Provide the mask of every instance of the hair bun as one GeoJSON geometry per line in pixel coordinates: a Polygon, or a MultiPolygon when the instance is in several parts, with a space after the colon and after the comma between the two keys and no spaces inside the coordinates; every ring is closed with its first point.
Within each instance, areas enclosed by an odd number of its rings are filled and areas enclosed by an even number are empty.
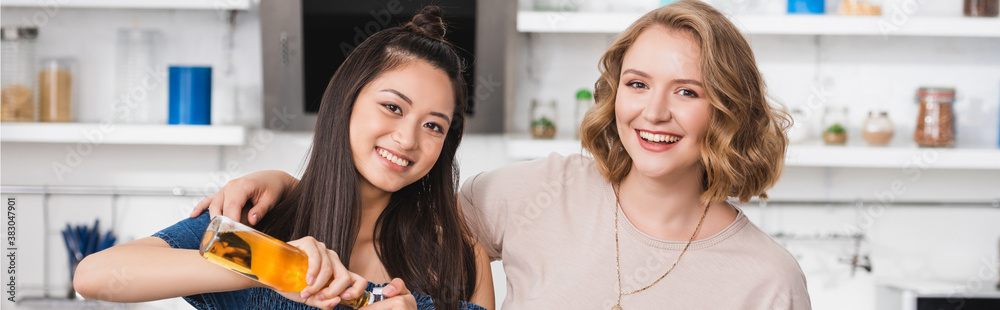
{"type": "Polygon", "coordinates": [[[414,32],[420,34],[424,35],[433,39],[442,41],[446,32],[446,26],[443,20],[444,12],[439,6],[425,6],[414,15],[410,22],[406,23],[403,28],[414,32]]]}

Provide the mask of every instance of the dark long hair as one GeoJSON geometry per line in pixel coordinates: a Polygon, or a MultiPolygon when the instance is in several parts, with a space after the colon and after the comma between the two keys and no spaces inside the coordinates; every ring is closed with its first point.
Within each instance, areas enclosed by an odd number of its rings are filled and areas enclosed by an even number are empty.
{"type": "Polygon", "coordinates": [[[453,159],[463,133],[466,95],[466,85],[462,75],[463,63],[450,43],[443,40],[445,29],[442,10],[434,5],[420,10],[408,24],[376,32],[355,49],[334,74],[323,96],[308,164],[300,182],[257,226],[263,231],[282,240],[292,240],[311,235],[338,253],[344,265],[349,267],[352,250],[360,229],[361,201],[358,172],[353,161],[348,131],[353,106],[362,88],[387,71],[411,61],[425,61],[446,73],[450,78],[454,92],[455,108],[448,133],[437,161],[426,176],[392,194],[389,204],[378,218],[374,234],[377,255],[390,276],[404,279],[409,290],[431,296],[439,309],[458,309],[458,300],[470,300],[476,283],[475,255],[466,225],[459,215],[455,198],[458,168],[453,159]]]}

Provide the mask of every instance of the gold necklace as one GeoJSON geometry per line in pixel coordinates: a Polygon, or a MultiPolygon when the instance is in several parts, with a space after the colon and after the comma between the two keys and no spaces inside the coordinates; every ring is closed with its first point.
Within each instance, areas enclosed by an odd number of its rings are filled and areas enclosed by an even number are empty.
{"type": "Polygon", "coordinates": [[[619,192],[620,184],[618,188],[614,188],[616,199],[616,205],[614,206],[615,220],[616,263],[618,297],[616,304],[611,310],[623,310],[620,305],[622,296],[626,295],[630,295],[641,292],[655,285],[667,276],[677,265],[697,235],[707,214],[710,203],[707,203],[695,231],[672,266],[660,277],[652,283],[640,289],[623,293],[621,289],[620,262],[619,237],[618,230],[618,209],[620,205],[619,192]]]}

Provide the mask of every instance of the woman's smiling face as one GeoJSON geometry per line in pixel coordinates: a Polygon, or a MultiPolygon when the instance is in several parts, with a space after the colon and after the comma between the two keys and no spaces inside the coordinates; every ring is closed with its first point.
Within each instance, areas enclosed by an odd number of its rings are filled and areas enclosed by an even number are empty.
{"type": "Polygon", "coordinates": [[[706,97],[704,85],[701,81],[700,58],[700,49],[694,37],[685,31],[671,30],[663,26],[655,25],[642,31],[625,53],[615,103],[616,126],[623,145],[633,161],[632,171],[651,178],[657,178],[681,171],[698,168],[700,160],[700,141],[707,130],[712,107],[706,97]]]}
{"type": "Polygon", "coordinates": [[[437,161],[448,133],[455,106],[452,84],[445,72],[424,61],[411,61],[382,74],[362,89],[354,105],[350,121],[350,142],[355,165],[362,178],[363,186],[367,183],[382,191],[392,193],[418,180],[427,174],[437,161]]]}

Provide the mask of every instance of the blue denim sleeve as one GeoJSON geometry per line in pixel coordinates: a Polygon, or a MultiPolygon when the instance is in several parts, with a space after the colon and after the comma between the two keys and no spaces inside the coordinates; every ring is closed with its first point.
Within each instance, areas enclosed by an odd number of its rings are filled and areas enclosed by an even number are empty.
{"type": "MultiPolygon", "coordinates": [[[[412,292],[411,294],[414,296],[417,307],[417,309],[422,310],[436,310],[432,297],[418,293],[412,292]]],[[[464,301],[459,301],[459,309],[462,310],[487,310],[480,306],[470,302],[464,301]]],[[[369,287],[365,290],[371,292],[373,288],[378,287],[384,287],[388,284],[376,285],[370,283],[369,287]]]]}
{"type": "Polygon", "coordinates": [[[167,242],[172,248],[185,249],[199,249],[201,239],[211,220],[208,212],[204,212],[198,217],[185,219],[177,223],[154,234],[153,237],[157,237],[167,242]]]}
{"type": "MultiPolygon", "coordinates": [[[[198,217],[185,219],[152,235],[161,239],[168,243],[172,248],[183,249],[199,249],[201,239],[211,220],[208,212],[204,212],[198,217]]],[[[209,310],[224,309],[243,309],[247,307],[245,303],[247,299],[248,290],[241,290],[239,291],[208,293],[182,297],[190,304],[197,309],[209,310]]]]}
{"type": "Polygon", "coordinates": [[[469,302],[461,301],[460,304],[461,309],[466,310],[486,310],[486,309],[476,304],[469,302]]]}

